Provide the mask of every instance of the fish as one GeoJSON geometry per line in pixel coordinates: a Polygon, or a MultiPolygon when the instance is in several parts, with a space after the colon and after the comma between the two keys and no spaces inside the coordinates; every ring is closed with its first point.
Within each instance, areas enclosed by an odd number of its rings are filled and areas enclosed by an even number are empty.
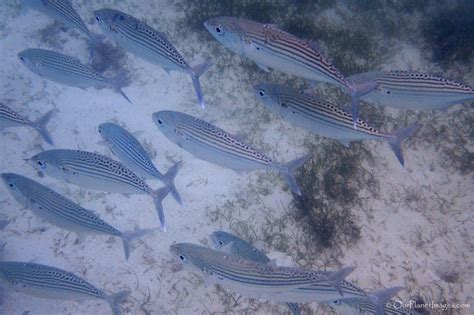
{"type": "MultiPolygon", "coordinates": [[[[340,299],[340,293],[331,284],[321,283],[311,285],[300,288],[292,289],[282,294],[290,300],[301,303],[316,302],[327,304],[331,306],[334,304],[349,305],[349,300],[354,305],[358,303],[374,310],[374,315],[376,309],[380,310],[380,307],[391,297],[404,287],[394,287],[367,294],[365,291],[347,280],[341,280],[340,287],[344,297],[340,299]],[[338,298],[333,300],[330,298],[338,298]]],[[[246,259],[257,262],[275,265],[275,262],[258,249],[246,241],[232,234],[222,231],[216,231],[211,234],[211,239],[215,248],[220,251],[246,259]]],[[[287,305],[293,314],[299,314],[299,304],[288,302],[287,305]]],[[[382,314],[379,310],[379,314],[382,314]]]]}
{"type": "Polygon", "coordinates": [[[26,8],[30,8],[38,11],[63,24],[67,27],[79,30],[81,32],[91,40],[95,40],[95,35],[90,31],[86,25],[83,20],[74,8],[69,0],[21,0],[22,7],[26,8]]]}
{"type": "Polygon", "coordinates": [[[294,193],[301,195],[301,191],[294,176],[296,170],[310,159],[312,155],[306,155],[284,164],[276,162],[251,146],[243,142],[237,137],[203,120],[180,112],[167,110],[157,112],[152,115],[153,120],[160,130],[168,139],[199,158],[221,166],[227,167],[237,171],[249,171],[259,169],[266,169],[280,172],[283,176],[294,193]]]}
{"type": "Polygon", "coordinates": [[[408,71],[395,70],[391,71],[374,71],[357,74],[348,78],[349,81],[359,84],[370,82],[377,84],[376,88],[368,93],[360,97],[361,100],[378,105],[407,109],[423,110],[427,109],[444,110],[453,105],[474,99],[474,88],[464,84],[435,75],[416,71],[408,71]]]}
{"type": "Polygon", "coordinates": [[[97,22],[105,34],[124,48],[136,56],[161,67],[166,71],[180,71],[189,74],[191,77],[200,107],[205,108],[205,102],[201,86],[198,78],[210,67],[210,63],[206,61],[193,67],[192,68],[185,59],[168,39],[166,35],[140,20],[123,12],[112,9],[101,9],[94,12],[95,18],[97,22]]]}
{"type": "Polygon", "coordinates": [[[43,139],[47,144],[54,145],[52,137],[47,129],[47,125],[52,117],[58,112],[54,109],[49,111],[41,117],[35,121],[32,121],[22,116],[4,104],[0,102],[0,129],[12,127],[23,126],[27,126],[33,128],[43,139]]]}
{"type": "Polygon", "coordinates": [[[52,224],[66,230],[74,232],[81,236],[85,234],[102,234],[120,237],[122,241],[126,259],[130,257],[130,243],[134,240],[142,237],[152,232],[152,229],[147,229],[123,232],[108,224],[92,211],[84,208],[53,190],[35,181],[21,175],[13,173],[4,173],[1,175],[5,186],[11,194],[19,203],[28,208],[35,214],[52,224]]]}
{"type": "MultiPolygon", "coordinates": [[[[338,313],[343,314],[353,314],[376,315],[382,314],[389,315],[421,315],[422,313],[416,310],[408,308],[400,301],[389,299],[391,300],[386,300],[389,295],[385,295],[385,297],[380,299],[378,304],[382,305],[382,309],[376,307],[370,300],[364,299],[351,298],[339,299],[325,303],[335,309],[338,313]]],[[[372,292],[367,295],[378,297],[377,294],[380,296],[381,294],[377,292],[372,292]]]]}
{"type": "Polygon", "coordinates": [[[182,204],[182,199],[174,184],[174,180],[183,162],[177,162],[163,175],[155,166],[141,144],[130,132],[116,124],[112,123],[103,123],[99,125],[98,130],[104,141],[104,142],[112,152],[124,165],[128,167],[138,175],[145,179],[158,179],[170,188],[170,193],[179,204],[182,204]]]}
{"type": "Polygon", "coordinates": [[[121,315],[120,303],[127,299],[131,292],[128,290],[121,291],[110,295],[78,276],[70,272],[50,266],[34,263],[14,261],[0,261],[0,287],[9,290],[24,294],[41,298],[80,301],[91,299],[98,299],[106,301],[110,306],[114,315],[121,315]]]}
{"type": "Polygon", "coordinates": [[[253,61],[263,70],[268,72],[270,68],[304,78],[313,82],[324,82],[338,86],[351,93],[354,122],[352,127],[357,128],[356,122],[358,118],[358,103],[360,97],[378,86],[372,82],[365,82],[357,85],[347,81],[344,75],[323,55],[312,41],[306,41],[280,29],[274,24],[264,24],[241,18],[224,16],[211,18],[204,23],[205,27],[213,37],[225,47],[232,51],[253,61]]]}
{"type": "Polygon", "coordinates": [[[231,289],[241,294],[254,298],[274,299],[280,302],[294,302],[285,299],[284,292],[296,288],[309,286],[319,283],[327,283],[333,286],[337,291],[341,292],[339,283],[350,273],[354,270],[354,267],[346,267],[334,272],[324,272],[291,267],[280,267],[252,261],[198,245],[187,243],[178,243],[170,246],[170,251],[175,259],[176,259],[186,268],[190,271],[199,275],[204,279],[205,284],[219,284],[226,288],[231,289]]]}
{"type": "Polygon", "coordinates": [[[46,174],[53,177],[81,187],[114,193],[131,194],[147,194],[152,197],[159,216],[162,229],[166,232],[166,224],[162,202],[169,192],[169,187],[164,187],[154,190],[140,177],[131,170],[122,164],[110,158],[93,152],[68,149],[54,149],[41,152],[29,159],[32,166],[37,170],[39,174],[46,174]]]}
{"type": "Polygon", "coordinates": [[[255,247],[248,242],[233,234],[223,231],[214,231],[210,236],[215,248],[224,252],[237,256],[242,257],[249,260],[261,263],[268,263],[271,261],[264,252],[255,247]]]}
{"type": "MultiPolygon", "coordinates": [[[[246,241],[237,236],[227,232],[223,231],[214,231],[210,237],[213,242],[215,248],[226,253],[244,258],[253,261],[263,263],[270,263],[271,261],[263,252],[246,241]]],[[[293,315],[297,315],[301,314],[300,306],[296,303],[285,303],[293,315]]]]}
{"type": "Polygon", "coordinates": [[[357,130],[352,129],[352,115],[335,105],[312,94],[300,92],[292,88],[283,85],[262,83],[255,85],[253,89],[256,96],[271,112],[297,126],[308,130],[321,136],[331,138],[337,140],[347,147],[349,147],[351,141],[360,140],[378,140],[387,141],[402,166],[404,166],[404,158],[401,146],[401,142],[410,136],[422,126],[418,123],[414,123],[407,127],[402,128],[391,134],[381,132],[364,121],[360,119],[357,120],[357,130]]]}
{"type": "Polygon", "coordinates": [[[27,49],[18,53],[18,57],[22,63],[32,72],[48,80],[65,85],[85,89],[92,86],[97,87],[108,87],[120,94],[131,104],[131,101],[118,84],[119,80],[109,80],[88,66],[82,63],[77,59],[54,51],[42,49],[27,49]]]}

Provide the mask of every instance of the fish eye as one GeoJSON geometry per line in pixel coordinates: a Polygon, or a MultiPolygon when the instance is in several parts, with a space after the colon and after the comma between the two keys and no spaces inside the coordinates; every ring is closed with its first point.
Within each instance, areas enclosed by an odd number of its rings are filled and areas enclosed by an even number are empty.
{"type": "Polygon", "coordinates": [[[157,120],[158,124],[160,124],[160,125],[164,122],[160,119],[157,120]]]}
{"type": "Polygon", "coordinates": [[[258,94],[263,97],[265,95],[265,91],[261,89],[258,91],[258,94]]]}
{"type": "Polygon", "coordinates": [[[9,187],[12,188],[15,186],[11,183],[9,183],[9,187]]]}
{"type": "Polygon", "coordinates": [[[180,254],[179,257],[181,261],[186,261],[186,260],[185,256],[180,254]]]}
{"type": "Polygon", "coordinates": [[[20,56],[20,60],[23,61],[25,60],[23,56],[20,56]]]}
{"type": "Polygon", "coordinates": [[[219,25],[215,27],[215,30],[217,34],[222,35],[224,34],[224,30],[223,30],[222,26],[219,25]]]}
{"type": "Polygon", "coordinates": [[[43,161],[38,161],[37,164],[42,167],[45,167],[45,163],[41,162],[43,161]]]}
{"type": "Polygon", "coordinates": [[[95,16],[96,21],[99,23],[101,23],[101,20],[99,16],[95,16]]]}
{"type": "Polygon", "coordinates": [[[223,245],[224,244],[222,240],[220,240],[218,241],[220,245],[223,245]]]}

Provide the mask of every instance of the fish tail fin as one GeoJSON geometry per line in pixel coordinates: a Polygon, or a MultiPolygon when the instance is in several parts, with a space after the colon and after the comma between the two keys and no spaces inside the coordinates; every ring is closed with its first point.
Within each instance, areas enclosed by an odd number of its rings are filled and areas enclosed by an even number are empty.
{"type": "Polygon", "coordinates": [[[333,273],[328,277],[332,286],[343,296],[343,293],[341,285],[341,281],[342,281],[351,273],[355,270],[355,266],[348,266],[350,267],[345,267],[333,273]]]}
{"type": "Polygon", "coordinates": [[[351,103],[351,110],[353,122],[353,125],[354,129],[357,129],[357,122],[359,118],[359,103],[360,97],[365,95],[369,93],[375,89],[378,85],[377,83],[371,81],[367,81],[362,83],[356,84],[350,86],[351,94],[352,98],[351,103]]]}
{"type": "Polygon", "coordinates": [[[114,87],[115,91],[124,97],[127,101],[128,102],[131,104],[132,104],[131,100],[128,97],[123,91],[121,87],[117,85],[117,86],[114,87]]]}
{"type": "Polygon", "coordinates": [[[114,315],[120,315],[122,314],[121,310],[120,305],[123,301],[127,299],[131,292],[130,290],[125,290],[114,294],[106,296],[105,299],[110,305],[114,315]]]}
{"type": "Polygon", "coordinates": [[[410,136],[417,130],[421,127],[421,124],[415,123],[414,123],[409,126],[404,128],[402,128],[393,133],[388,139],[389,144],[392,150],[396,156],[403,168],[404,164],[404,159],[401,144],[402,141],[410,136]]]}
{"type": "Polygon", "coordinates": [[[299,195],[301,195],[302,194],[294,176],[297,169],[310,160],[312,156],[311,154],[308,154],[304,156],[291,161],[285,164],[282,172],[285,178],[285,179],[293,192],[299,195]]]}
{"type": "Polygon", "coordinates": [[[290,311],[293,315],[301,315],[301,312],[299,304],[295,303],[292,303],[288,302],[286,304],[290,311]]]}
{"type": "Polygon", "coordinates": [[[131,250],[130,244],[131,242],[155,231],[154,229],[141,229],[137,230],[131,231],[126,231],[122,233],[122,241],[126,259],[128,260],[131,250]]]}
{"type": "Polygon", "coordinates": [[[32,123],[33,128],[37,131],[40,135],[48,144],[53,145],[53,141],[51,136],[48,130],[47,129],[47,125],[52,117],[57,113],[57,109],[52,109],[45,114],[41,117],[32,123]]]}
{"type": "Polygon", "coordinates": [[[165,185],[170,188],[170,192],[174,199],[181,205],[183,204],[182,198],[181,197],[175,186],[174,181],[177,174],[182,165],[182,161],[180,161],[176,163],[162,176],[162,180],[165,185]]]}
{"type": "Polygon", "coordinates": [[[162,204],[163,199],[167,196],[170,191],[170,187],[166,186],[153,191],[152,195],[157,212],[160,220],[161,227],[166,233],[166,223],[164,214],[164,210],[162,204]]]}
{"type": "Polygon", "coordinates": [[[196,94],[199,102],[202,108],[204,109],[205,107],[204,97],[203,94],[199,80],[199,78],[211,65],[212,64],[207,61],[204,62],[195,66],[191,68],[191,76],[196,94]]]}
{"type": "Polygon", "coordinates": [[[126,85],[129,78],[127,72],[125,71],[118,71],[120,72],[113,77],[114,78],[109,79],[109,84],[112,89],[121,95],[131,104],[132,104],[131,100],[128,97],[123,91],[122,88],[126,85]]]}
{"type": "Polygon", "coordinates": [[[385,303],[387,302],[400,291],[406,288],[401,286],[395,286],[397,287],[393,287],[386,289],[382,289],[374,291],[367,293],[375,307],[375,314],[377,315],[381,315],[385,314],[384,309],[385,303]]]}

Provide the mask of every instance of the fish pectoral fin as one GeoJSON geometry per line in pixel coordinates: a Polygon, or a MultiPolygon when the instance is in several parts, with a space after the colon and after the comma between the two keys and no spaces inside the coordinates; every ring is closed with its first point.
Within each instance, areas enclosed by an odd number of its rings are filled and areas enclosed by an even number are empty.
{"type": "Polygon", "coordinates": [[[260,63],[256,63],[258,67],[262,70],[266,72],[270,72],[270,71],[269,67],[265,65],[260,63]]]}

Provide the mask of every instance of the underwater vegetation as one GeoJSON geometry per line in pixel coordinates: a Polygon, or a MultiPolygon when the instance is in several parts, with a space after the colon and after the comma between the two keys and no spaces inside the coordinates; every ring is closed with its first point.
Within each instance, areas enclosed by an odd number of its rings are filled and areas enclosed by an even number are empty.
{"type": "Polygon", "coordinates": [[[93,69],[100,73],[112,78],[115,77],[120,76],[120,86],[123,87],[128,86],[131,82],[131,73],[127,69],[126,65],[128,58],[126,51],[107,41],[90,44],[90,49],[92,49],[91,65],[93,69]]]}
{"type": "Polygon", "coordinates": [[[345,6],[334,0],[306,1],[261,0],[257,1],[207,0],[198,1],[182,0],[176,3],[177,9],[184,13],[184,17],[177,24],[179,30],[193,29],[202,38],[209,39],[209,35],[202,26],[204,22],[210,18],[218,16],[233,16],[245,18],[259,22],[276,24],[280,28],[300,38],[315,42],[344,75],[350,75],[360,72],[364,72],[378,67],[382,64],[394,53],[391,49],[392,43],[386,42],[411,34],[416,26],[405,19],[410,19],[409,15],[392,14],[395,12],[407,12],[420,11],[426,8],[432,1],[428,0],[414,1],[405,0],[395,1],[380,1],[376,0],[354,1],[348,1],[345,6]]]}
{"type": "Polygon", "coordinates": [[[313,236],[316,244],[323,248],[354,244],[360,237],[360,228],[357,224],[357,219],[352,212],[353,207],[362,205],[363,201],[358,193],[364,189],[376,196],[378,188],[376,179],[361,165],[362,160],[371,159],[371,155],[360,143],[352,144],[352,150],[348,150],[337,142],[328,142],[313,148],[312,152],[316,153],[313,159],[302,168],[297,175],[297,179],[301,186],[302,196],[293,195],[294,199],[295,215],[304,226],[308,234],[313,236]]]}
{"type": "Polygon", "coordinates": [[[431,51],[431,55],[434,62],[461,62],[466,63],[474,57],[474,2],[470,1],[460,1],[458,5],[451,9],[441,10],[424,23],[423,28],[423,32],[426,42],[426,49],[431,51]]]}

